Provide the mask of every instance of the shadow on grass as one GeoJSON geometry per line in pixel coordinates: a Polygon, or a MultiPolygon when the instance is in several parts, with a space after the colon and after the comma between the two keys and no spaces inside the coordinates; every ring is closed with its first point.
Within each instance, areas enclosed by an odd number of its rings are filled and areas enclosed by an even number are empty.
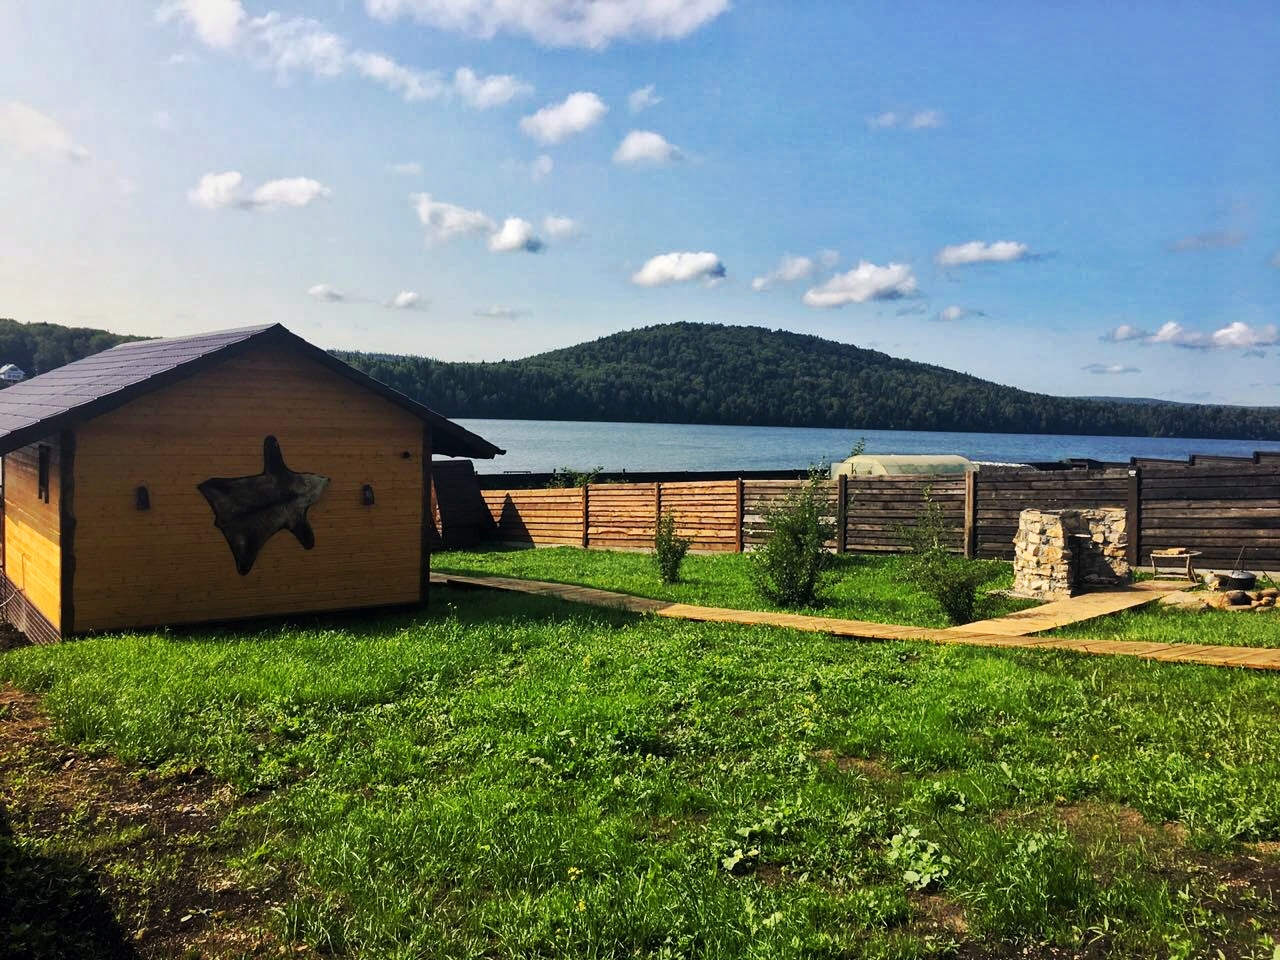
{"type": "Polygon", "coordinates": [[[4,809],[0,807],[0,956],[29,958],[33,960],[133,960],[139,956],[116,921],[93,873],[71,860],[40,855],[23,849],[14,835],[4,809]]]}

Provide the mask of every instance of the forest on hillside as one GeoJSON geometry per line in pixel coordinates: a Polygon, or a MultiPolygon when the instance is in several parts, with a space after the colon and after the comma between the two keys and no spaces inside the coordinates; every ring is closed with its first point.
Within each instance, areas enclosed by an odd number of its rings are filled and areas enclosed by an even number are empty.
{"type": "MultiPolygon", "coordinates": [[[[449,417],[685,423],[813,427],[1280,440],[1280,409],[1095,398],[1056,397],[1007,387],[964,374],[817,337],[751,327],[682,323],[643,328],[518,360],[482,363],[453,363],[420,357],[333,351],[334,355],[449,417]]],[[[13,362],[32,376],[135,338],[92,329],[0,319],[0,364],[13,362]]]]}
{"type": "Polygon", "coordinates": [[[23,323],[10,319],[0,318],[0,364],[13,363],[23,370],[29,378],[122,343],[140,338],[115,334],[100,329],[68,327],[49,323],[23,323]]]}
{"type": "Polygon", "coordinates": [[[1280,409],[1055,397],[998,385],[972,376],[817,337],[759,328],[683,323],[649,327],[518,360],[483,363],[451,363],[425,358],[337,352],[342,359],[450,417],[656,422],[881,429],[1188,437],[1264,440],[1280,439],[1280,409]]]}

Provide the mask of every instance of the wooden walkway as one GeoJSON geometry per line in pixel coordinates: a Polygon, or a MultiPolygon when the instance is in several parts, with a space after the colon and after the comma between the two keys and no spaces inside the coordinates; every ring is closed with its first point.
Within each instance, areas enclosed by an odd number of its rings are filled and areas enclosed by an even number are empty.
{"type": "Polygon", "coordinates": [[[642,598],[593,588],[497,576],[467,576],[432,573],[433,584],[488,588],[555,597],[576,602],[683,620],[774,626],[859,639],[890,641],[919,641],[970,646],[1064,650],[1093,655],[1132,656],[1155,661],[1237,667],[1261,670],[1280,670],[1280,649],[1137,641],[1076,639],[1028,636],[1031,632],[1078,622],[1150,602],[1181,588],[1182,584],[1150,582],[1088,594],[997,619],[945,629],[921,628],[806,615],[709,607],[642,598]]]}

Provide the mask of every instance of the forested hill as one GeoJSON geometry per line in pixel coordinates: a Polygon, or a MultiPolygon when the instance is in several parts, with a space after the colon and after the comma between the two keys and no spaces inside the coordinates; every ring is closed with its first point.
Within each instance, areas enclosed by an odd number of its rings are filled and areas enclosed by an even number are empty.
{"type": "Polygon", "coordinates": [[[424,358],[338,353],[341,358],[450,417],[775,425],[848,428],[1189,437],[1280,440],[1280,409],[1169,403],[1141,404],[1112,400],[1054,397],[1006,387],[956,372],[817,337],[751,327],[677,323],[630,331],[520,360],[485,363],[448,363],[424,358]]]}
{"type": "MultiPolygon", "coordinates": [[[[1002,386],[959,373],[820,338],[760,328],[684,323],[644,328],[520,360],[491,363],[448,363],[425,358],[340,352],[334,354],[449,417],[700,423],[891,429],[1155,436],[1280,440],[1280,409],[1131,401],[1122,399],[1053,397],[1002,386]]],[[[134,338],[100,330],[0,319],[0,364],[13,362],[33,376],[134,338]]]]}
{"type": "Polygon", "coordinates": [[[10,319],[0,318],[0,365],[14,363],[31,377],[128,341],[139,339],[90,328],[75,328],[47,323],[23,323],[10,319]]]}

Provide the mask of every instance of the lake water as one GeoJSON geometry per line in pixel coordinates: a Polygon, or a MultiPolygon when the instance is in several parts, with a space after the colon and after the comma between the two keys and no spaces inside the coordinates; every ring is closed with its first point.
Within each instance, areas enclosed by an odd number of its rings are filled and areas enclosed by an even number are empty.
{"type": "Polygon", "coordinates": [[[463,419],[456,422],[508,451],[493,461],[476,461],[479,473],[514,471],[548,472],[563,466],[585,471],[599,466],[606,471],[672,471],[801,469],[813,463],[843,459],[860,436],[866,438],[866,452],[885,454],[959,454],[975,460],[1014,463],[1081,458],[1123,462],[1134,456],[1183,459],[1192,454],[1249,455],[1256,450],[1280,450],[1280,443],[1176,438],[1109,437],[700,425],[463,419]]]}

